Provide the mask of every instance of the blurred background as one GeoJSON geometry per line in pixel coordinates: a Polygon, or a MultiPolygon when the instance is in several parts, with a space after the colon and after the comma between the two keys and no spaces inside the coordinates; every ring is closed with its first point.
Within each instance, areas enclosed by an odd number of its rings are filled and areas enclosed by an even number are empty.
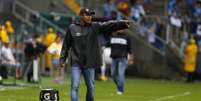
{"type": "MultiPolygon", "coordinates": [[[[105,60],[106,72],[102,74],[101,65],[96,71],[96,80],[101,80],[96,82],[96,93],[95,98],[99,101],[127,101],[133,101],[134,98],[137,101],[161,101],[173,99],[176,101],[199,101],[195,99],[200,99],[200,83],[192,83],[191,85],[186,85],[185,80],[190,81],[196,80],[199,82],[201,79],[201,0],[0,0],[0,71],[0,100],[7,101],[37,101],[39,92],[43,88],[53,88],[58,89],[61,94],[61,99],[63,100],[70,97],[70,93],[65,90],[70,91],[69,77],[70,69],[69,63],[62,69],[58,71],[53,69],[52,60],[54,57],[54,49],[49,48],[55,40],[62,41],[64,37],[66,29],[70,24],[79,20],[79,10],[82,8],[88,8],[94,10],[96,14],[93,17],[93,21],[104,22],[102,21],[128,19],[132,22],[130,28],[126,30],[132,41],[133,62],[130,62],[126,71],[126,92],[124,97],[115,96],[112,89],[114,85],[110,79],[110,63],[107,59],[105,60]],[[27,86],[24,88],[11,88],[6,85],[14,85],[27,86]],[[29,98],[31,93],[34,98],[29,98]],[[37,88],[31,84],[36,84],[37,88]],[[108,81],[103,83],[102,81],[108,81]]],[[[100,36],[100,45],[105,46],[108,40],[107,38],[100,36]]],[[[81,92],[85,92],[84,86],[81,86],[81,92]]],[[[85,95],[81,93],[81,97],[83,100],[85,95]]],[[[84,84],[83,79],[80,83],[84,84]]],[[[107,55],[109,59],[108,53],[104,54],[107,55]]]]}
{"type": "MultiPolygon", "coordinates": [[[[186,79],[188,73],[192,73],[194,79],[201,80],[201,0],[0,0],[0,36],[1,40],[0,75],[5,82],[9,77],[14,78],[14,83],[18,82],[18,80],[24,80],[25,82],[36,83],[41,83],[44,77],[51,77],[53,70],[51,61],[52,55],[46,50],[54,41],[57,35],[61,36],[61,41],[65,35],[65,31],[68,26],[79,19],[78,15],[81,8],[89,8],[95,11],[96,13],[93,20],[96,21],[121,20],[126,18],[132,21],[132,26],[126,31],[132,40],[132,49],[134,58],[134,62],[127,67],[126,74],[127,77],[136,78],[141,78],[182,81],[186,79]],[[184,58],[190,58],[195,59],[191,63],[193,70],[186,69],[185,64],[192,60],[187,60],[184,58]],[[193,44],[197,48],[189,50],[197,54],[190,55],[186,48],[193,44]],[[10,52],[5,52],[4,47],[9,48],[10,52]],[[5,58],[10,58],[12,62],[8,63],[5,58]]],[[[97,70],[97,80],[106,80],[99,75],[101,70],[97,70]]],[[[69,75],[69,67],[68,63],[66,67],[63,71],[69,75]]],[[[109,73],[105,73],[108,79],[110,77],[109,73]]]]}

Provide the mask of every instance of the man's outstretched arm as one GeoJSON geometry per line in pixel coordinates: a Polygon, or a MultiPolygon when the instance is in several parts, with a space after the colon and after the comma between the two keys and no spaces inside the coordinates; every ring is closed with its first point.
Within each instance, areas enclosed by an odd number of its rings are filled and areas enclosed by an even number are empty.
{"type": "Polygon", "coordinates": [[[114,32],[118,30],[126,29],[130,27],[130,21],[128,20],[123,20],[121,21],[111,21],[105,22],[100,24],[99,31],[102,33],[110,33],[114,32]]]}

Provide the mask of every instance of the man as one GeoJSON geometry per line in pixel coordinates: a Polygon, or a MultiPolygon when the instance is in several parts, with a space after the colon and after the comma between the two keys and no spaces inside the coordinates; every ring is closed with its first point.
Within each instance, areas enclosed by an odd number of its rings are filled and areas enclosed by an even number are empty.
{"type": "Polygon", "coordinates": [[[68,29],[63,43],[60,60],[60,64],[62,65],[65,63],[66,59],[68,56],[68,52],[70,49],[71,63],[72,68],[71,71],[71,101],[78,101],[78,92],[80,77],[81,73],[83,74],[84,78],[87,88],[86,101],[94,101],[94,81],[95,67],[99,67],[100,66],[102,62],[101,61],[99,45],[98,40],[98,34],[101,33],[109,33],[113,32],[117,30],[124,29],[129,27],[128,21],[123,21],[119,22],[113,21],[103,23],[99,23],[91,22],[92,16],[95,13],[90,10],[85,8],[80,10],[80,21],[79,23],[71,24],[68,29]]]}
{"type": "MultiPolygon", "coordinates": [[[[48,48],[55,40],[57,35],[56,34],[53,28],[51,27],[47,29],[49,30],[48,31],[45,38],[45,44],[48,48]]],[[[52,65],[52,61],[51,60],[52,58],[50,52],[49,54],[47,50],[45,53],[45,61],[46,65],[45,68],[45,72],[49,73],[52,71],[49,71],[53,68],[52,65]]]]}
{"type": "Polygon", "coordinates": [[[52,56],[51,55],[52,59],[52,71],[53,79],[55,83],[61,84],[63,83],[64,75],[64,68],[60,69],[59,66],[60,66],[59,63],[60,54],[62,46],[62,38],[60,34],[57,34],[55,41],[56,42],[54,42],[49,46],[47,50],[52,56]]]}
{"type": "MultiPolygon", "coordinates": [[[[1,55],[0,53],[1,57],[1,59],[2,65],[8,67],[8,70],[11,70],[11,68],[16,68],[16,77],[18,77],[17,72],[19,69],[21,65],[15,58],[10,47],[9,48],[9,43],[11,42],[7,41],[5,42],[4,42],[2,47],[0,51],[1,51],[1,55]]],[[[7,76],[6,73],[5,75],[7,76]]]]}
{"type": "Polygon", "coordinates": [[[195,79],[196,63],[198,48],[198,47],[194,39],[195,38],[191,38],[188,43],[186,47],[185,48],[184,55],[185,53],[184,58],[184,71],[185,71],[187,75],[187,79],[186,82],[193,82],[195,79]]]}
{"type": "Polygon", "coordinates": [[[118,95],[122,95],[124,91],[125,72],[128,62],[127,58],[129,54],[129,59],[130,59],[129,61],[132,65],[132,57],[131,52],[132,54],[131,47],[131,42],[127,35],[123,30],[120,30],[114,33],[113,34],[110,41],[111,49],[111,54],[112,62],[111,71],[112,77],[117,87],[117,93],[118,95]]]}
{"type": "Polygon", "coordinates": [[[24,76],[27,76],[27,81],[30,82],[37,82],[39,81],[38,72],[38,63],[39,59],[38,58],[39,54],[43,53],[45,52],[47,47],[40,41],[42,41],[40,36],[36,34],[33,38],[31,37],[26,40],[25,41],[25,46],[24,50],[26,62],[25,67],[27,67],[25,71],[24,76]]]}

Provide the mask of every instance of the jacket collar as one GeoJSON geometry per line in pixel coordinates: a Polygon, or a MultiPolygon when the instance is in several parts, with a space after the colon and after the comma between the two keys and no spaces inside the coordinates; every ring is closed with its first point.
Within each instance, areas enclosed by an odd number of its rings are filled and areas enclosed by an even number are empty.
{"type": "Polygon", "coordinates": [[[90,23],[81,24],[81,22],[79,21],[75,21],[75,24],[81,26],[88,26],[92,24],[90,23]]]}

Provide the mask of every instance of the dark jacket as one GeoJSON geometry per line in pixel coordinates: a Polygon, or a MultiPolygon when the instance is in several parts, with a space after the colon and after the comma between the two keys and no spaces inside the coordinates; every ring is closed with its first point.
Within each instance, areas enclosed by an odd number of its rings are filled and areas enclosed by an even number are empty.
{"type": "Polygon", "coordinates": [[[111,53],[111,57],[114,58],[127,58],[129,52],[130,55],[132,51],[131,50],[131,42],[128,36],[125,32],[115,32],[115,35],[112,35],[111,40],[110,38],[111,53]]]}
{"type": "Polygon", "coordinates": [[[45,52],[47,47],[43,44],[38,42],[36,42],[36,46],[33,46],[35,45],[31,42],[26,42],[25,45],[24,51],[26,59],[33,60],[31,59],[37,58],[37,57],[40,53],[44,53],[45,52]]]}
{"type": "Polygon", "coordinates": [[[123,29],[128,28],[126,22],[120,21],[122,22],[111,21],[110,22],[100,23],[93,22],[90,24],[81,25],[80,23],[72,24],[69,27],[65,36],[63,44],[60,58],[60,62],[64,63],[66,59],[68,56],[68,52],[70,49],[70,53],[71,65],[76,65],[82,68],[91,67],[96,67],[100,66],[102,62],[101,61],[100,50],[98,40],[98,35],[101,34],[106,33],[110,33],[120,29],[123,29]]]}

